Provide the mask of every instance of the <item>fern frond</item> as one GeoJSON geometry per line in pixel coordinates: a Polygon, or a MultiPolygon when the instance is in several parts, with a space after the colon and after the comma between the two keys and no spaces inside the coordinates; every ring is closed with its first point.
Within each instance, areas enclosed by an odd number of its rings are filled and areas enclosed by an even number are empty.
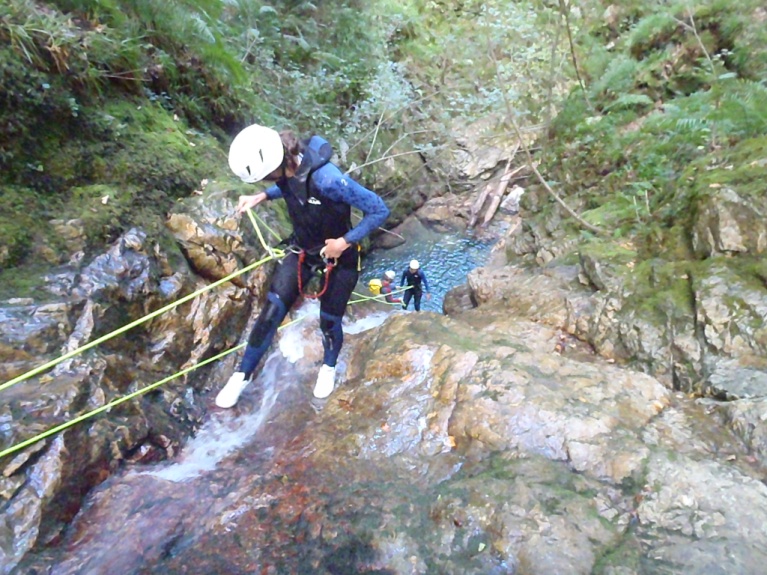
{"type": "Polygon", "coordinates": [[[670,13],[666,12],[660,12],[642,18],[633,28],[628,36],[627,45],[632,50],[639,47],[655,43],[661,37],[670,34],[679,25],[670,13]]]}
{"type": "Polygon", "coordinates": [[[629,92],[634,86],[635,77],[639,64],[636,60],[627,56],[621,55],[612,60],[600,78],[591,86],[590,90],[592,97],[596,98],[603,94],[620,94],[629,92]]]}
{"type": "Polygon", "coordinates": [[[644,94],[627,93],[629,94],[620,94],[616,100],[605,107],[606,111],[621,109],[628,109],[643,106],[649,106],[653,105],[653,100],[644,94]]]}
{"type": "Polygon", "coordinates": [[[691,132],[708,131],[711,127],[711,123],[709,120],[702,118],[686,117],[688,118],[680,118],[676,120],[675,125],[676,129],[681,132],[691,132]]]}
{"type": "Polygon", "coordinates": [[[721,102],[714,114],[715,121],[727,124],[728,132],[738,136],[756,136],[767,132],[767,93],[767,87],[760,83],[748,80],[738,80],[726,83],[728,87],[723,96],[721,102]]]}
{"type": "Polygon", "coordinates": [[[202,18],[200,14],[193,14],[190,18],[193,27],[195,31],[195,35],[204,42],[211,44],[216,43],[216,37],[213,31],[207,22],[202,18]]]}

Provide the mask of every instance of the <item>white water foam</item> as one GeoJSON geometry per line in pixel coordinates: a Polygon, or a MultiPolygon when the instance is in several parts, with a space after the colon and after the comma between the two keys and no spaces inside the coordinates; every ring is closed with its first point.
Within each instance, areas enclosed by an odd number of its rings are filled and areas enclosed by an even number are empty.
{"type": "Polygon", "coordinates": [[[376,311],[353,322],[348,323],[343,326],[345,333],[356,334],[372,329],[381,325],[391,313],[387,311],[376,311]]]}
{"type": "MultiPolygon", "coordinates": [[[[295,316],[292,323],[280,331],[278,346],[281,353],[289,362],[294,363],[304,357],[304,349],[307,343],[304,334],[304,329],[301,324],[305,318],[319,318],[320,308],[319,303],[315,300],[307,300],[295,311],[295,316]]],[[[344,318],[343,331],[348,334],[357,334],[380,326],[390,314],[390,311],[377,311],[353,321],[344,318]]]]}
{"type": "MultiPolygon", "coordinates": [[[[309,316],[319,317],[319,302],[307,299],[296,311],[295,319],[299,320],[281,330],[277,349],[269,356],[262,371],[250,385],[256,385],[264,389],[259,407],[251,412],[231,410],[211,412],[210,417],[191,440],[186,444],[175,462],[164,467],[142,473],[175,482],[183,482],[199,476],[203,473],[214,470],[225,457],[244,445],[257,434],[270,414],[280,393],[290,383],[283,377],[277,377],[282,357],[294,364],[304,356],[304,350],[307,343],[300,321],[309,316]]],[[[355,334],[380,326],[388,316],[389,312],[376,312],[344,325],[344,332],[355,334]]]]}
{"type": "Polygon", "coordinates": [[[263,370],[257,379],[249,385],[259,385],[264,389],[260,404],[254,412],[238,412],[233,410],[212,412],[210,418],[190,441],[184,447],[177,461],[160,469],[145,472],[143,473],[175,482],[182,482],[200,476],[203,472],[212,471],[228,455],[245,444],[258,432],[269,415],[281,391],[285,389],[286,381],[277,374],[280,362],[279,352],[275,352],[269,357],[263,370]],[[279,379],[280,385],[276,384],[279,379]]]}
{"type": "Polygon", "coordinates": [[[292,323],[281,330],[279,334],[278,347],[283,356],[291,363],[295,364],[299,360],[304,357],[304,349],[307,343],[303,334],[303,328],[302,324],[305,318],[310,317],[319,318],[319,303],[315,300],[305,300],[303,304],[297,309],[292,323]]]}

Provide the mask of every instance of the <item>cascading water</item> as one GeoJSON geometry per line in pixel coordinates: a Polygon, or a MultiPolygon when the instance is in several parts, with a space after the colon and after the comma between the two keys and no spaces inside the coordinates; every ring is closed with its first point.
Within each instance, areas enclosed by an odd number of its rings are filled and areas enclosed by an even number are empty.
{"type": "MultiPolygon", "coordinates": [[[[313,356],[321,357],[321,340],[318,327],[319,305],[315,300],[306,300],[291,315],[293,322],[280,330],[275,347],[233,410],[219,410],[212,406],[205,424],[172,461],[148,467],[134,467],[105,481],[89,498],[70,528],[65,549],[50,550],[39,561],[54,565],[49,572],[55,575],[139,573],[168,557],[168,548],[187,545],[203,536],[210,522],[234,521],[246,492],[269,468],[275,451],[305,430],[323,404],[313,400],[311,393],[317,366],[313,356]]],[[[386,319],[389,310],[374,310],[344,323],[344,332],[350,335],[374,328],[386,319]]],[[[343,352],[338,369],[342,375],[345,368],[343,352]]]]}

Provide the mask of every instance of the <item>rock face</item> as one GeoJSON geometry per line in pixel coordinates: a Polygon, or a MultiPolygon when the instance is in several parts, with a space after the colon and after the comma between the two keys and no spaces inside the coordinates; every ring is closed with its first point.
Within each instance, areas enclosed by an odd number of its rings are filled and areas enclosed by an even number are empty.
{"type": "Polygon", "coordinates": [[[268,418],[268,425],[236,454],[219,462],[209,474],[179,484],[142,473],[109,479],[78,518],[61,555],[55,557],[55,574],[136,572],[201,574],[217,572],[316,573],[526,573],[717,573],[726,548],[729,573],[758,574],[767,556],[767,488],[759,479],[765,468],[748,453],[712,400],[691,400],[668,389],[652,376],[607,362],[572,338],[562,345],[559,330],[511,314],[502,306],[485,306],[450,318],[432,313],[392,314],[381,326],[348,338],[338,389],[317,414],[307,407],[320,344],[318,337],[308,338],[301,369],[278,363],[279,395],[269,412],[260,411],[271,389],[253,390],[235,419],[268,418]],[[117,537],[135,542],[140,552],[116,545],[117,537]]]}
{"type": "Polygon", "coordinates": [[[601,356],[618,361],[636,362],[675,389],[733,399],[767,397],[767,327],[767,271],[762,258],[765,247],[764,194],[746,197],[727,187],[713,193],[701,194],[692,209],[689,259],[675,260],[648,256],[629,241],[596,240],[583,245],[561,230],[561,214],[554,213],[543,224],[534,219],[526,220],[505,240],[506,260],[490,269],[476,271],[468,280],[472,298],[478,303],[503,300],[516,309],[522,304],[513,301],[521,291],[524,302],[529,284],[536,292],[530,314],[571,334],[594,347],[601,356]],[[549,318],[538,317],[533,306],[537,298],[549,302],[549,318]]]}
{"type": "MultiPolygon", "coordinates": [[[[54,369],[21,380],[4,390],[0,410],[2,448],[7,448],[192,366],[211,356],[234,347],[248,322],[253,297],[244,286],[265,276],[263,268],[251,274],[207,292],[204,278],[219,279],[257,258],[257,251],[246,247],[239,233],[214,225],[201,207],[196,216],[176,213],[169,222],[188,258],[149,242],[141,230],[128,231],[106,252],[89,261],[79,258],[45,276],[38,297],[10,301],[0,308],[4,327],[0,342],[0,379],[5,383],[52,360],[54,369]],[[57,363],[57,359],[136,321],[131,330],[106,339],[101,345],[57,363]],[[169,308],[162,315],[141,320],[161,308],[169,308]]],[[[108,417],[97,416],[0,460],[4,509],[3,535],[0,539],[0,561],[6,573],[31,548],[56,538],[80,507],[82,494],[105,479],[126,460],[147,462],[173,455],[181,442],[198,424],[204,412],[199,395],[208,391],[210,373],[191,372],[165,384],[159,391],[110,410],[108,417]]],[[[213,370],[213,374],[230,370],[233,356],[213,370]]]]}
{"type": "MultiPolygon", "coordinates": [[[[190,484],[165,481],[158,475],[120,474],[121,464],[171,457],[204,416],[208,394],[232,369],[233,357],[169,383],[160,390],[2,459],[3,522],[0,526],[0,562],[5,573],[55,568],[55,574],[133,572],[206,574],[216,572],[303,573],[719,573],[726,553],[728,573],[760,574],[767,556],[767,489],[762,480],[767,463],[767,422],[764,417],[765,317],[763,272],[714,257],[683,266],[660,261],[638,264],[631,248],[609,253],[580,247],[549,224],[510,226],[503,242],[508,259],[470,273],[466,284],[445,300],[445,313],[394,314],[376,329],[347,337],[337,391],[316,414],[306,401],[321,355],[319,337],[304,350],[301,369],[278,363],[275,369],[284,391],[245,404],[269,429],[190,484]],[[70,529],[66,528],[82,505],[81,494],[100,484],[70,529]],[[138,542],[138,550],[115,551],[124,539],[138,542]],[[63,541],[42,554],[34,550],[63,541]]],[[[138,229],[123,236],[107,254],[51,274],[45,288],[57,301],[16,300],[3,307],[2,370],[10,378],[185,297],[261,256],[226,217],[227,206],[198,209],[171,217],[170,224],[184,257],[150,244],[138,229]]],[[[246,331],[253,297],[262,293],[267,268],[260,268],[238,285],[228,282],[134,328],[130,335],[60,363],[51,371],[4,390],[0,421],[4,447],[233,347],[246,331]]],[[[436,202],[413,225],[432,225],[450,205],[436,202]]],[[[750,251],[759,249],[758,232],[754,241],[741,241],[750,251]]],[[[451,226],[463,220],[459,207],[451,226]]]]}
{"type": "Polygon", "coordinates": [[[700,257],[709,257],[716,254],[730,254],[745,253],[762,254],[767,248],[767,224],[765,220],[767,205],[760,205],[763,201],[758,203],[751,199],[742,198],[736,191],[730,188],[723,188],[715,195],[708,196],[702,201],[693,225],[692,247],[700,257]]]}

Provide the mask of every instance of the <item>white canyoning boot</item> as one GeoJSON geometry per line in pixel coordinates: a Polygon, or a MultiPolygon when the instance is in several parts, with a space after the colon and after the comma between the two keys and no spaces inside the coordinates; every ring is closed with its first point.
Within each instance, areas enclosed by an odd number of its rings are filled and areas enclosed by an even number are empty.
{"type": "Polygon", "coordinates": [[[327,398],[332,392],[334,388],[336,368],[323,364],[319,371],[316,383],[313,393],[315,398],[322,399],[327,398]]]}
{"type": "Polygon", "coordinates": [[[245,378],[245,372],[235,372],[229,379],[227,383],[220,391],[216,397],[215,402],[218,407],[223,408],[232,408],[237,402],[241,393],[251,380],[245,378]]]}

